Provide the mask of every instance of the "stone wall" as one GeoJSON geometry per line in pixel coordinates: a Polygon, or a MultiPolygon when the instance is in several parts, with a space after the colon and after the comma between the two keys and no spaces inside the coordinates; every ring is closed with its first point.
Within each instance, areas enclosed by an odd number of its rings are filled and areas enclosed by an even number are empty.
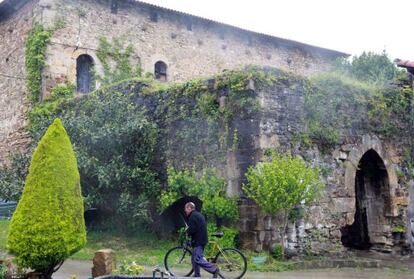
{"type": "Polygon", "coordinates": [[[27,125],[26,116],[29,105],[26,97],[24,55],[25,38],[34,21],[43,23],[47,28],[53,26],[57,20],[64,20],[65,27],[55,32],[47,50],[46,63],[42,79],[42,98],[48,97],[51,88],[60,83],[69,82],[76,84],[76,58],[83,54],[91,55],[97,73],[101,74],[103,69],[96,55],[100,37],[106,37],[110,42],[112,38],[118,38],[134,47],[134,54],[131,61],[133,65],[140,64],[144,72],[154,73],[154,63],[162,59],[167,65],[168,81],[181,81],[200,76],[210,76],[227,69],[238,68],[247,64],[278,67],[305,75],[328,70],[333,59],[345,55],[337,52],[243,30],[208,20],[134,1],[117,1],[117,7],[111,9],[112,1],[106,0],[38,0],[18,1],[7,1],[14,4],[17,10],[5,19],[0,19],[0,86],[1,90],[0,103],[4,109],[0,116],[0,162],[7,162],[7,155],[22,149],[29,140],[23,129],[27,125]]]}
{"type": "MultiPolygon", "coordinates": [[[[315,147],[307,148],[301,146],[295,138],[295,134],[305,130],[303,121],[304,109],[304,86],[300,81],[293,84],[277,85],[265,91],[258,93],[262,106],[262,110],[257,119],[250,121],[259,125],[258,133],[245,134],[239,137],[251,137],[250,149],[254,155],[248,164],[255,164],[263,155],[266,148],[273,148],[282,152],[289,151],[302,157],[316,167],[325,170],[323,177],[326,187],[323,195],[315,205],[305,207],[305,218],[289,224],[285,244],[291,253],[308,253],[343,252],[347,246],[355,248],[367,239],[354,238],[361,230],[361,219],[365,218],[369,247],[361,247],[388,253],[397,253],[406,252],[411,242],[411,237],[407,234],[403,240],[393,240],[392,229],[401,221],[407,224],[407,232],[410,231],[407,210],[409,199],[408,189],[412,187],[410,182],[398,180],[397,170],[401,169],[401,158],[405,147],[409,146],[409,139],[396,142],[374,135],[367,134],[363,131],[342,131],[344,138],[344,144],[324,154],[315,147]],[[378,174],[374,180],[367,173],[363,174],[365,169],[371,170],[373,166],[367,166],[367,161],[375,167],[378,174]],[[357,200],[364,205],[364,216],[358,212],[357,200]],[[361,187],[365,189],[361,199],[356,192],[361,187]]],[[[272,249],[276,243],[280,243],[280,236],[278,232],[279,216],[266,216],[253,201],[242,198],[240,202],[241,218],[240,222],[241,238],[244,247],[257,250],[272,249]]],[[[241,168],[238,186],[243,179],[245,162],[239,160],[237,165],[241,168]]]]}
{"type": "Polygon", "coordinates": [[[227,69],[239,68],[247,64],[283,68],[305,75],[328,70],[333,59],[343,55],[341,53],[246,31],[214,22],[146,4],[133,1],[118,1],[118,7],[115,12],[111,12],[110,1],[48,0],[40,0],[44,5],[42,18],[45,25],[51,26],[58,16],[63,15],[66,26],[55,33],[48,51],[47,63],[50,67],[45,74],[47,76],[44,94],[56,84],[68,80],[76,85],[76,58],[82,54],[89,54],[94,60],[98,74],[103,70],[96,56],[96,50],[99,44],[99,37],[106,37],[110,42],[112,38],[119,38],[128,44],[133,44],[135,54],[132,59],[133,64],[141,64],[143,71],[153,73],[155,63],[160,60],[165,62],[168,66],[167,71],[168,81],[183,81],[200,76],[210,76],[227,69]]]}
{"type": "Polygon", "coordinates": [[[25,58],[25,42],[29,30],[31,29],[33,20],[37,14],[37,1],[31,1],[26,4],[17,12],[12,14],[5,19],[0,20],[0,123],[0,163],[9,163],[9,156],[18,151],[23,151],[30,140],[29,136],[25,130],[27,122],[27,114],[30,104],[27,98],[26,87],[25,58]]]}

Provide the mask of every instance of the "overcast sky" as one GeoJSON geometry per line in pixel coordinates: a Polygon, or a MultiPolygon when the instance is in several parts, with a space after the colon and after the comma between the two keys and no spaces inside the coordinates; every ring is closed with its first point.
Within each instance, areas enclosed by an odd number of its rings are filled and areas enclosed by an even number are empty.
{"type": "Polygon", "coordinates": [[[381,53],[385,48],[391,59],[398,58],[410,60],[414,60],[414,0],[253,0],[142,0],[146,2],[204,17],[250,30],[344,52],[354,55],[359,55],[363,50],[381,53]]]}

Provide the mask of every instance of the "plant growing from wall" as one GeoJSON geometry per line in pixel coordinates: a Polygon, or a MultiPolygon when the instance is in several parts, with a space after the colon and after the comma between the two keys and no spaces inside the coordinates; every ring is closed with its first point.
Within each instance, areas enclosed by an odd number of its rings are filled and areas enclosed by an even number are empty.
{"type": "Polygon", "coordinates": [[[27,78],[27,87],[29,94],[29,99],[34,103],[38,102],[41,93],[42,81],[42,72],[45,65],[45,60],[47,47],[53,34],[56,30],[65,27],[65,21],[61,18],[56,18],[54,25],[50,28],[46,29],[43,25],[39,23],[35,23],[30,31],[29,31],[25,47],[25,62],[27,78]]]}
{"type": "Polygon", "coordinates": [[[134,52],[133,46],[130,43],[125,49],[120,39],[116,38],[113,39],[112,44],[104,37],[100,37],[99,44],[96,54],[102,65],[104,71],[103,76],[96,75],[97,78],[101,80],[103,84],[110,84],[119,81],[142,76],[142,71],[140,65],[136,65],[134,68],[131,64],[131,59],[134,52]]]}
{"type": "Polygon", "coordinates": [[[26,42],[25,55],[25,61],[27,76],[27,86],[30,96],[30,100],[33,102],[38,102],[41,91],[42,77],[42,71],[45,65],[45,61],[46,49],[52,35],[54,31],[45,29],[41,24],[36,23],[30,31],[26,42]]]}
{"type": "Polygon", "coordinates": [[[313,202],[321,192],[323,185],[319,178],[319,172],[306,164],[301,158],[273,153],[269,162],[260,162],[254,167],[250,167],[246,174],[247,184],[243,185],[243,189],[247,196],[252,199],[260,206],[263,211],[272,216],[280,213],[283,220],[279,227],[281,238],[281,244],[284,248],[285,232],[287,228],[289,213],[295,206],[303,202],[308,203],[313,202]]]}
{"type": "Polygon", "coordinates": [[[42,273],[47,278],[51,278],[52,273],[60,267],[64,260],[84,246],[86,242],[86,233],[83,215],[83,202],[81,194],[80,181],[76,158],[69,138],[60,120],[56,119],[43,136],[34,152],[23,193],[11,221],[7,244],[8,251],[16,256],[16,260],[20,267],[30,268],[42,273]]]}

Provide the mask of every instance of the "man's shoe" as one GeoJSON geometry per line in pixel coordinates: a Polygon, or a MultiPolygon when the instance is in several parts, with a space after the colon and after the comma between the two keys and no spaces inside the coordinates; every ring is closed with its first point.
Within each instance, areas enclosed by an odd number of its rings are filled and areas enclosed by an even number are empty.
{"type": "Polygon", "coordinates": [[[220,270],[218,266],[217,268],[213,274],[213,277],[211,278],[218,278],[219,276],[222,277],[220,274],[220,270]]]}

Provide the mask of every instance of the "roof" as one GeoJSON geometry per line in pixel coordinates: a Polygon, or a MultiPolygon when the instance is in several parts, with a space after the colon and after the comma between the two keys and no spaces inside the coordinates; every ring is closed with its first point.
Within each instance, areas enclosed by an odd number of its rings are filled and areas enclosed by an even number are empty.
{"type": "Polygon", "coordinates": [[[399,58],[395,59],[395,62],[398,67],[409,68],[414,68],[414,61],[405,60],[397,59],[399,58]]]}
{"type": "Polygon", "coordinates": [[[0,21],[8,15],[18,10],[26,3],[30,1],[31,0],[3,0],[3,2],[0,2],[0,21]]]}
{"type": "MultiPolygon", "coordinates": [[[[166,12],[191,19],[195,21],[199,21],[215,25],[222,28],[258,37],[269,41],[279,46],[289,48],[297,48],[310,53],[315,53],[326,56],[335,57],[346,57],[350,55],[346,53],[311,45],[292,40],[282,38],[258,32],[251,31],[205,18],[179,11],[151,4],[136,0],[112,0],[115,1],[122,1],[135,4],[150,9],[166,12]]],[[[8,14],[12,13],[18,10],[26,3],[31,0],[5,0],[0,3],[0,21],[8,14]]]]}
{"type": "Polygon", "coordinates": [[[404,60],[398,59],[398,58],[394,60],[394,61],[398,67],[406,68],[409,73],[414,74],[414,61],[404,60]]]}

